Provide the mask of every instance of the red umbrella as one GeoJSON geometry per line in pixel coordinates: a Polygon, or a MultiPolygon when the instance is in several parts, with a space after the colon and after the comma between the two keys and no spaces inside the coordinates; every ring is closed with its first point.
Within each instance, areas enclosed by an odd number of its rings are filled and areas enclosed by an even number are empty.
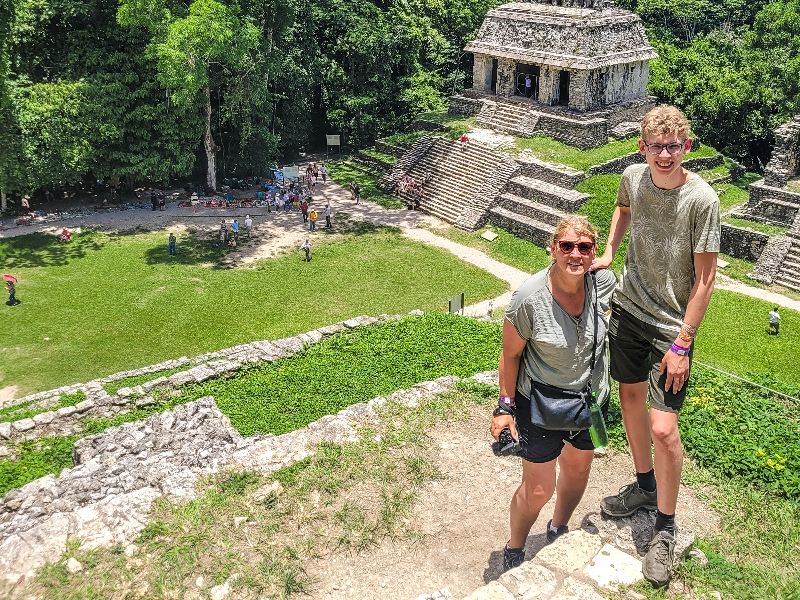
{"type": "Polygon", "coordinates": [[[3,274],[2,277],[4,280],[12,282],[12,283],[16,283],[17,281],[17,279],[11,275],[7,274],[3,274]]]}

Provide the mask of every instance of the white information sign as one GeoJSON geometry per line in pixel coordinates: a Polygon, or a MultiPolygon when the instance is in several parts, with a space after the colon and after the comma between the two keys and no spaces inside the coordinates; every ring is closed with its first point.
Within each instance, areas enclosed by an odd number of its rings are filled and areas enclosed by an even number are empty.
{"type": "Polygon", "coordinates": [[[327,141],[327,145],[330,146],[340,146],[340,135],[326,135],[327,141]]]}

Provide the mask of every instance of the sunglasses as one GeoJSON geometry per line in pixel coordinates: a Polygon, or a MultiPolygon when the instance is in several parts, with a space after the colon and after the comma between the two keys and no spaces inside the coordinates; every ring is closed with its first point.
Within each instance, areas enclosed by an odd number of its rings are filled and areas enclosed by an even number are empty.
{"type": "Polygon", "coordinates": [[[567,255],[571,254],[576,246],[577,246],[579,253],[583,256],[589,256],[594,248],[594,243],[584,242],[563,241],[559,241],[558,244],[560,250],[563,254],[567,255]]]}

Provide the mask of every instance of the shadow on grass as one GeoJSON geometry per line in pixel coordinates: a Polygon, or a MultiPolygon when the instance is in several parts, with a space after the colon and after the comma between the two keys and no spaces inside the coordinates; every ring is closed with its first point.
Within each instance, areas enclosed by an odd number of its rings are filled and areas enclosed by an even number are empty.
{"type": "MultiPolygon", "coordinates": [[[[229,269],[234,266],[224,261],[229,254],[237,251],[237,249],[221,244],[218,233],[189,231],[187,235],[180,236],[176,245],[176,254],[170,256],[168,246],[168,236],[164,235],[163,242],[158,242],[144,253],[145,261],[147,265],[167,265],[196,266],[202,264],[211,264],[214,269],[229,269]]],[[[240,236],[238,242],[238,248],[248,243],[247,239],[240,236]]]]}
{"type": "Polygon", "coordinates": [[[100,250],[104,245],[101,237],[93,232],[86,232],[68,242],[59,242],[56,236],[47,233],[38,232],[7,239],[0,243],[0,253],[4,258],[3,269],[57,266],[63,266],[74,260],[84,258],[87,254],[100,250]]]}

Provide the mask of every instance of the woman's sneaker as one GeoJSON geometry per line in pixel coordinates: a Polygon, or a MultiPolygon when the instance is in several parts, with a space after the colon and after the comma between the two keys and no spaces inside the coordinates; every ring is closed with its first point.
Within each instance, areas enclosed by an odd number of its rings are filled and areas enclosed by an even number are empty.
{"type": "Polygon", "coordinates": [[[657,510],[657,491],[649,492],[641,488],[636,481],[621,489],[617,495],[606,497],[601,501],[601,509],[603,513],[611,517],[622,517],[629,516],[636,512],[639,508],[644,508],[648,510],[657,510]]]}
{"type": "Polygon", "coordinates": [[[516,549],[510,548],[507,543],[503,552],[503,572],[510,570],[519,566],[524,562],[525,556],[525,548],[516,549]]]}
{"type": "Polygon", "coordinates": [[[552,519],[547,523],[546,534],[547,543],[550,544],[554,542],[557,538],[569,532],[569,529],[567,525],[559,526],[556,530],[551,527],[552,523],[552,519]]]}
{"type": "Polygon", "coordinates": [[[642,571],[646,580],[656,587],[662,587],[668,584],[671,578],[675,543],[675,537],[666,531],[654,531],[647,553],[642,564],[642,571]]]}

